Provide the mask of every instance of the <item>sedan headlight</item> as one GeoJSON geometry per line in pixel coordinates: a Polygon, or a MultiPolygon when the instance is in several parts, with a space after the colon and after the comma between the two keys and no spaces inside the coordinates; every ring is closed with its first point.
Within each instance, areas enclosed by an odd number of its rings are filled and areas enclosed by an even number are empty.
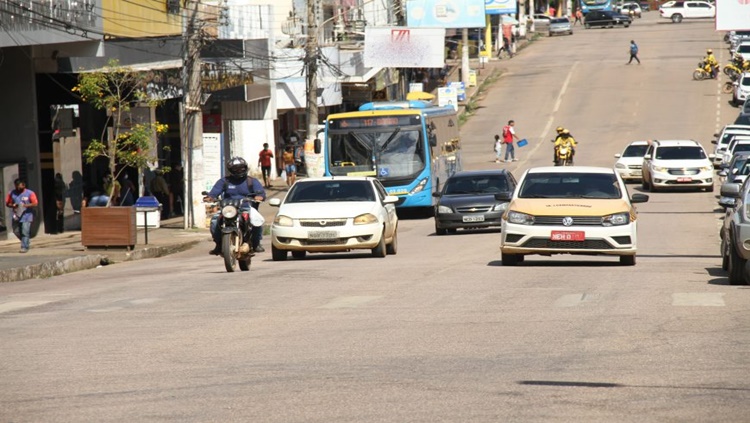
{"type": "Polygon", "coordinates": [[[287,216],[281,215],[277,215],[274,220],[274,224],[278,226],[284,226],[289,227],[293,226],[293,219],[287,216]]]}
{"type": "Polygon", "coordinates": [[[499,211],[505,211],[507,208],[509,204],[508,202],[504,202],[494,206],[492,209],[492,211],[498,212],[499,211]]]}
{"type": "Polygon", "coordinates": [[[628,167],[624,164],[620,163],[616,163],[615,168],[621,169],[625,169],[628,167]]]}
{"type": "Polygon", "coordinates": [[[236,217],[238,213],[238,208],[232,205],[226,205],[222,208],[221,212],[222,216],[228,219],[232,219],[236,217]]]}
{"type": "Polygon", "coordinates": [[[703,166],[705,167],[701,167],[700,170],[704,172],[709,171],[713,171],[713,166],[703,166]]]}
{"type": "Polygon", "coordinates": [[[438,208],[438,213],[441,214],[448,214],[453,213],[453,210],[449,207],[441,205],[439,205],[438,208]]]}
{"type": "Polygon", "coordinates": [[[356,225],[370,224],[377,223],[378,221],[377,217],[375,215],[368,213],[355,217],[353,222],[355,226],[356,225]]]}
{"type": "Polygon", "coordinates": [[[428,179],[427,178],[423,178],[410,192],[409,194],[412,195],[421,192],[425,187],[428,181],[428,179]]]}
{"type": "Polygon", "coordinates": [[[660,166],[653,166],[653,170],[657,172],[667,172],[668,170],[668,168],[660,166]]]}
{"type": "Polygon", "coordinates": [[[602,217],[602,226],[614,226],[625,225],[630,222],[630,214],[626,212],[622,213],[618,213],[602,217]]]}
{"type": "Polygon", "coordinates": [[[534,217],[531,215],[515,211],[509,211],[507,217],[509,222],[515,224],[534,225],[534,217]]]}

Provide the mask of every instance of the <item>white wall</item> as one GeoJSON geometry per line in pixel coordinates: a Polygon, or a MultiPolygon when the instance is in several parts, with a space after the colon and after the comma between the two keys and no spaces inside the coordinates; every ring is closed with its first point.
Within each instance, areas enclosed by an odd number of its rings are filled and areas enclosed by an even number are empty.
{"type": "MultiPolygon", "coordinates": [[[[261,171],[258,165],[259,152],[263,149],[263,144],[267,142],[272,150],[274,145],[274,125],[273,120],[233,120],[230,123],[233,136],[230,147],[232,153],[226,157],[239,155],[247,161],[250,168],[250,174],[262,181],[261,171]]],[[[275,160],[272,160],[271,180],[276,179],[276,167],[275,160]]]]}

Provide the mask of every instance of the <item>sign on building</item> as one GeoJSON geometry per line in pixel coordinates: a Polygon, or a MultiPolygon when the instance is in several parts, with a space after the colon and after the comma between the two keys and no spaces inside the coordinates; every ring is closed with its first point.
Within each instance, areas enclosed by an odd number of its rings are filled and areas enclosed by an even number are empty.
{"type": "Polygon", "coordinates": [[[444,64],[444,48],[445,28],[382,27],[367,27],[365,30],[364,67],[371,67],[434,68],[442,68],[444,64]]]}
{"type": "Polygon", "coordinates": [[[517,4],[517,0],[485,0],[485,6],[486,14],[515,14],[518,10],[517,4]]]}
{"type": "Polygon", "coordinates": [[[442,87],[438,88],[438,106],[450,106],[457,110],[458,110],[457,88],[448,86],[450,87],[442,87]]]}
{"type": "Polygon", "coordinates": [[[485,16],[485,4],[486,0],[407,0],[406,4],[407,12],[407,22],[409,27],[428,27],[451,28],[484,28],[486,23],[485,16]]]}
{"type": "Polygon", "coordinates": [[[716,30],[726,31],[727,30],[750,30],[750,0],[716,0],[716,30]]]}

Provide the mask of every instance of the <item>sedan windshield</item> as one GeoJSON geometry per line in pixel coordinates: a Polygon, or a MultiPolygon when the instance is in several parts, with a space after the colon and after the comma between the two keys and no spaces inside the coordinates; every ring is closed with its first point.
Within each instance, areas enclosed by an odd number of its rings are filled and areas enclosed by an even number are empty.
{"type": "Polygon", "coordinates": [[[621,157],[643,157],[649,145],[631,145],[626,148],[621,157]]]}
{"type": "Polygon", "coordinates": [[[330,172],[334,175],[350,175],[354,174],[376,176],[382,180],[394,178],[415,177],[425,168],[425,151],[424,142],[418,129],[409,129],[400,127],[393,130],[375,132],[363,131],[333,132],[329,133],[330,147],[330,172]]]}
{"type": "Polygon", "coordinates": [[[324,181],[315,181],[298,183],[293,186],[285,200],[286,203],[327,202],[360,201],[375,201],[375,195],[372,185],[369,181],[348,181],[326,180],[324,181]]]}
{"type": "Polygon", "coordinates": [[[617,199],[622,197],[618,182],[614,174],[604,173],[569,173],[529,173],[524,179],[519,194],[519,198],[580,198],[603,199],[617,199]]]}
{"type": "Polygon", "coordinates": [[[448,180],[445,187],[445,195],[478,194],[491,194],[509,191],[508,184],[506,178],[501,175],[489,175],[487,176],[469,176],[453,177],[448,180]]]}
{"type": "Polygon", "coordinates": [[[707,159],[704,151],[701,147],[693,146],[675,146],[673,147],[661,147],[657,149],[655,159],[664,160],[696,160],[707,159]]]}

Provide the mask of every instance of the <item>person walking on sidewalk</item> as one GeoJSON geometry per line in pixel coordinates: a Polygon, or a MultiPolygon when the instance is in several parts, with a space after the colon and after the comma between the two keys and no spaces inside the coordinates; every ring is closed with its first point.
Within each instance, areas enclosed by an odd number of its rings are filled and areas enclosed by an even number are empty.
{"type": "Polygon", "coordinates": [[[270,188],[271,160],[274,156],[272,151],[269,148],[269,144],[264,142],[263,147],[259,154],[258,166],[260,166],[262,173],[265,188],[270,188]]]}
{"type": "Polygon", "coordinates": [[[505,162],[518,161],[515,157],[514,150],[514,146],[513,142],[519,140],[519,137],[517,136],[514,128],[515,124],[514,120],[509,120],[507,125],[503,127],[503,141],[506,147],[505,154],[505,162]]]}
{"type": "Polygon", "coordinates": [[[630,46],[629,50],[630,54],[630,58],[627,64],[629,64],[635,59],[638,63],[640,66],[640,61],[638,57],[639,48],[638,47],[634,40],[630,40],[630,46]]]}
{"type": "Polygon", "coordinates": [[[579,9],[574,13],[575,18],[574,22],[574,26],[577,24],[583,24],[582,21],[583,15],[581,10],[579,9]]]}
{"type": "Polygon", "coordinates": [[[296,171],[294,151],[292,146],[287,146],[285,150],[282,155],[282,161],[284,166],[284,170],[286,174],[286,181],[288,186],[291,187],[296,180],[296,171]]]}
{"type": "Polygon", "coordinates": [[[13,232],[21,242],[21,246],[20,253],[26,253],[30,248],[30,239],[31,225],[34,216],[33,209],[38,206],[38,202],[36,194],[32,191],[26,188],[26,182],[19,178],[14,181],[15,189],[10,192],[6,198],[6,206],[13,210],[12,226],[13,232]]]}

